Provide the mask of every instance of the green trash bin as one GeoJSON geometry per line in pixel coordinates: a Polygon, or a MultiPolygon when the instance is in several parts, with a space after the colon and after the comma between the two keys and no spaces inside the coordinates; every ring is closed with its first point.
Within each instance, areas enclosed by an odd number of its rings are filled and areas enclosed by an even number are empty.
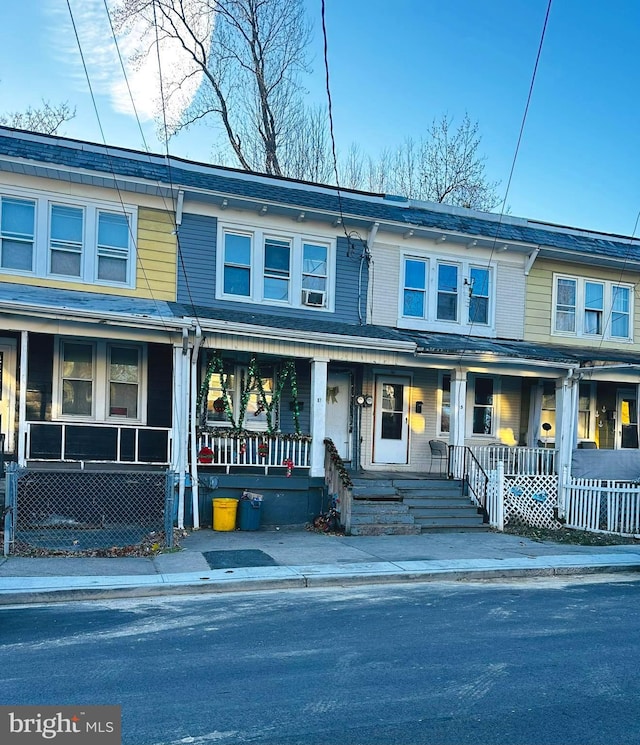
{"type": "Polygon", "coordinates": [[[243,531],[259,530],[260,525],[263,496],[262,495],[249,492],[244,492],[238,504],[238,515],[239,529],[243,531]]]}

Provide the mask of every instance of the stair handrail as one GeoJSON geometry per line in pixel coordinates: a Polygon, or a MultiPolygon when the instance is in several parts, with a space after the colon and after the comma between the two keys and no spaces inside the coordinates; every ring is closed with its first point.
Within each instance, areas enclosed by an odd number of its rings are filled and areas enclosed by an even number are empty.
{"type": "Polygon", "coordinates": [[[330,498],[334,499],[340,516],[340,523],[348,535],[351,528],[352,498],[352,489],[353,483],[343,460],[331,438],[324,438],[325,458],[324,462],[325,482],[330,498]]]}
{"type": "Polygon", "coordinates": [[[489,522],[489,516],[487,506],[487,501],[488,487],[490,479],[480,462],[468,446],[454,446],[463,448],[463,479],[468,495],[482,513],[485,522],[489,522]]]}

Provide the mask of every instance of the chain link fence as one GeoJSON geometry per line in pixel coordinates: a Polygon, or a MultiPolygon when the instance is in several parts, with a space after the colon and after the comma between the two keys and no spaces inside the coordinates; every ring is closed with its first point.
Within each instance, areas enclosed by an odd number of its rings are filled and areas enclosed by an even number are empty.
{"type": "Polygon", "coordinates": [[[22,468],[11,462],[6,469],[4,555],[32,549],[43,549],[74,552],[137,546],[148,542],[163,548],[173,547],[174,472],[154,471],[50,471],[22,468]]]}

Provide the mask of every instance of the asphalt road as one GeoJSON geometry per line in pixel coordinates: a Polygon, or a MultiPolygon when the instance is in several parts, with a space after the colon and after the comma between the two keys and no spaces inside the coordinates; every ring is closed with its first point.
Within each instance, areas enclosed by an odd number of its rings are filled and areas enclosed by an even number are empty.
{"type": "Polygon", "coordinates": [[[124,745],[222,745],[251,742],[284,745],[377,745],[466,743],[543,744],[640,743],[639,579],[618,575],[607,578],[552,580],[497,584],[424,584],[309,591],[288,591],[0,608],[1,657],[0,704],[122,704],[124,745]]]}

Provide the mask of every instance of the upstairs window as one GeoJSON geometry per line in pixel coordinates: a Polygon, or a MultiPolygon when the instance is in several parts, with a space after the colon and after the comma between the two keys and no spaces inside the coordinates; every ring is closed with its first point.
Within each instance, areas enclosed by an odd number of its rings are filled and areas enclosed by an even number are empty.
{"type": "Polygon", "coordinates": [[[82,252],[84,240],[84,214],[82,209],[60,205],[52,205],[50,221],[50,270],[52,274],[80,277],[81,273],[82,252]]]}
{"type": "Polygon", "coordinates": [[[454,262],[406,254],[402,259],[398,325],[405,328],[450,331],[477,330],[478,325],[490,329],[494,322],[494,297],[493,280],[495,268],[491,266],[476,266],[467,261],[454,262]],[[425,322],[421,325],[415,321],[425,322]]]}
{"type": "Polygon", "coordinates": [[[218,274],[217,297],[258,303],[317,309],[330,309],[332,305],[332,276],[335,250],[334,243],[311,240],[296,234],[285,235],[269,234],[261,230],[247,231],[221,226],[221,239],[222,251],[218,251],[218,274]]]}
{"type": "Polygon", "coordinates": [[[622,285],[604,281],[596,281],[579,278],[556,276],[554,288],[554,312],[553,329],[555,334],[590,337],[602,339],[631,341],[632,337],[631,319],[632,315],[632,298],[631,285],[622,285]]]}
{"type": "Polygon", "coordinates": [[[35,201],[2,197],[0,204],[0,267],[8,269],[14,269],[29,272],[33,270],[34,237],[35,229],[35,201]]]}
{"type": "Polygon", "coordinates": [[[70,197],[52,198],[48,195],[35,193],[31,190],[15,187],[13,195],[0,195],[0,271],[6,274],[30,275],[41,278],[63,278],[78,283],[128,287],[135,287],[135,258],[136,210],[134,206],[110,205],[95,200],[70,197]]]}

